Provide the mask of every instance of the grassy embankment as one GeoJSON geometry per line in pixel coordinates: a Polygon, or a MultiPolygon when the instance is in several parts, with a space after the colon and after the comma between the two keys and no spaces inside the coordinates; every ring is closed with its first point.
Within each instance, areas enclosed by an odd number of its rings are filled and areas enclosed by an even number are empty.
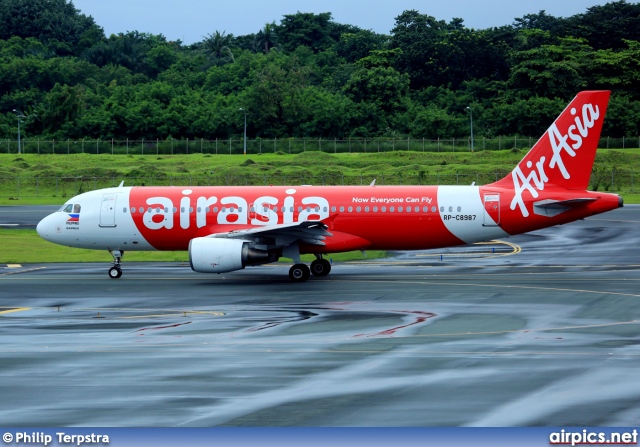
{"type": "MultiPolygon", "coordinates": [[[[392,152],[368,154],[330,154],[311,152],[295,155],[271,154],[243,156],[239,155],[212,156],[197,154],[176,156],[74,155],[14,155],[0,154],[0,205],[61,204],[77,193],[125,181],[125,185],[138,184],[299,184],[304,183],[323,184],[368,184],[376,177],[378,184],[470,184],[473,180],[478,184],[488,183],[510,171],[527,151],[483,151],[472,153],[392,152]],[[70,179],[54,184],[50,179],[55,177],[70,179]],[[15,179],[21,177],[20,190],[15,179]],[[30,179],[41,178],[37,185],[30,179]]],[[[55,245],[42,240],[33,231],[2,229],[0,233],[0,263],[56,262],[103,262],[109,259],[108,254],[91,250],[71,249],[55,245]]],[[[626,203],[640,203],[640,188],[634,184],[640,182],[640,149],[598,150],[590,188],[622,194],[626,203]]],[[[188,257],[185,252],[126,253],[125,261],[155,261],[188,262],[188,257]]],[[[333,260],[350,260],[363,258],[360,252],[332,255],[333,260]]],[[[383,256],[384,252],[369,252],[368,258],[383,256]]]]}
{"type": "MultiPolygon", "coordinates": [[[[526,150],[516,150],[443,153],[402,151],[375,153],[330,154],[319,152],[307,152],[295,155],[275,154],[249,155],[144,155],[74,154],[68,155],[0,154],[0,205],[35,204],[62,204],[69,198],[81,192],[117,185],[123,179],[126,185],[225,185],[368,184],[375,178],[378,184],[487,184],[507,174],[524,155],[526,150]]],[[[620,193],[627,203],[639,203],[640,197],[640,149],[611,150],[601,149],[597,155],[589,189],[620,193]]]]}

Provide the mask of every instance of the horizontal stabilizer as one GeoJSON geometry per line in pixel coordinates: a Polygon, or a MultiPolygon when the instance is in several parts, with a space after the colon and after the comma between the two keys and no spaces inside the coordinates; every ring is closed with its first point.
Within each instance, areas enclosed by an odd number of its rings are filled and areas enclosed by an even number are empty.
{"type": "Polygon", "coordinates": [[[540,201],[534,203],[534,213],[542,216],[553,217],[558,215],[567,210],[585,205],[598,199],[594,198],[576,198],[578,199],[560,200],[549,199],[540,201]]]}

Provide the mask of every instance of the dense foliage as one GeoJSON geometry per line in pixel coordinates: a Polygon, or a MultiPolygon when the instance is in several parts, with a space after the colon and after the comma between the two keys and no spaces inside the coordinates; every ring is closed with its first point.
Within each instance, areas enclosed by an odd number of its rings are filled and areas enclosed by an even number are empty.
{"type": "Polygon", "coordinates": [[[512,25],[480,30],[466,28],[461,18],[448,23],[414,10],[402,12],[388,36],[335,22],[330,14],[299,13],[284,16],[279,24],[269,22],[257,33],[238,37],[217,30],[191,46],[169,41],[163,36],[136,31],[106,37],[98,25],[65,0],[0,0],[0,137],[13,138],[17,130],[16,110],[25,115],[22,122],[27,137],[164,139],[171,138],[226,138],[241,135],[244,116],[241,107],[247,112],[249,138],[317,137],[328,138],[391,136],[410,136],[414,138],[447,138],[467,135],[471,106],[476,135],[490,137],[498,135],[538,136],[576,93],[584,89],[608,89],[614,91],[603,134],[613,136],[636,136],[640,134],[640,5],[622,0],[588,8],[584,13],[567,18],[552,17],[543,11],[516,19],[512,25]]]}

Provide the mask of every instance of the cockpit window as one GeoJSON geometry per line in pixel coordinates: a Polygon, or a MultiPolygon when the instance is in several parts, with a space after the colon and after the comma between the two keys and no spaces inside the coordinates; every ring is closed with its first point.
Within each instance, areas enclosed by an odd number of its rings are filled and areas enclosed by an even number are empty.
{"type": "Polygon", "coordinates": [[[73,204],[66,204],[62,210],[62,211],[67,213],[71,213],[73,208],[73,204]]]}
{"type": "Polygon", "coordinates": [[[80,213],[81,209],[81,206],[78,204],[74,204],[73,208],[73,212],[76,213],[80,213]]]}

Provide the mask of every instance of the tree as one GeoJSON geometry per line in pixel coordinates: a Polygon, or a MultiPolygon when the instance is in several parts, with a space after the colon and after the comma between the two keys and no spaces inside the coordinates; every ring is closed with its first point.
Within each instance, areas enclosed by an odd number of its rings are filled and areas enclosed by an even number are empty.
{"type": "Polygon", "coordinates": [[[524,51],[515,51],[512,55],[513,65],[508,83],[510,87],[517,89],[521,97],[538,96],[557,98],[569,98],[588,85],[586,74],[592,54],[592,49],[584,39],[568,38],[560,38],[558,45],[543,45],[537,48],[524,51]]]}
{"type": "Polygon", "coordinates": [[[230,62],[234,62],[234,56],[230,49],[230,45],[233,39],[233,35],[226,35],[226,31],[220,32],[215,30],[215,33],[207,35],[203,42],[203,48],[207,55],[214,65],[223,65],[230,62]]]}
{"type": "Polygon", "coordinates": [[[565,35],[585,39],[595,50],[604,49],[620,49],[625,48],[624,39],[640,41],[640,3],[629,3],[625,0],[620,0],[588,8],[586,13],[573,16],[568,19],[565,35]]]}
{"type": "Polygon", "coordinates": [[[540,10],[538,14],[527,14],[520,18],[516,18],[513,25],[517,29],[521,30],[525,29],[528,30],[537,29],[549,32],[553,35],[557,35],[561,33],[565,23],[565,19],[558,18],[547,14],[544,10],[540,10]]]}
{"type": "Polygon", "coordinates": [[[6,40],[14,36],[25,38],[34,37],[54,49],[59,54],[74,54],[78,55],[84,50],[104,37],[102,29],[96,25],[93,19],[82,14],[74,7],[73,3],[66,0],[0,0],[0,40],[6,40]]]}
{"type": "Polygon", "coordinates": [[[155,79],[158,73],[168,68],[177,58],[174,50],[163,35],[155,35],[148,33],[141,33],[137,31],[130,32],[113,35],[95,45],[85,53],[86,60],[100,67],[111,64],[126,67],[134,73],[138,73],[155,79]]]}
{"type": "Polygon", "coordinates": [[[407,10],[397,17],[395,25],[391,32],[390,48],[398,48],[402,51],[401,56],[396,59],[394,66],[400,72],[408,74],[411,80],[411,88],[418,90],[431,85],[439,85],[440,81],[435,74],[438,57],[436,46],[446,29],[446,23],[442,21],[437,21],[434,17],[421,14],[415,10],[407,10]]]}
{"type": "Polygon", "coordinates": [[[369,30],[361,30],[355,33],[345,33],[341,35],[339,40],[336,44],[336,52],[339,56],[344,58],[348,62],[354,62],[367,56],[372,51],[382,49],[385,44],[388,40],[388,36],[382,35],[369,30]]]}
{"type": "Polygon", "coordinates": [[[467,123],[466,119],[450,114],[445,110],[433,105],[431,105],[420,110],[411,124],[411,134],[413,137],[434,139],[439,138],[454,138],[462,134],[462,128],[466,128],[467,123]]]}
{"type": "Polygon", "coordinates": [[[333,28],[332,19],[332,15],[328,12],[319,14],[298,12],[294,14],[285,15],[276,29],[279,41],[282,45],[284,50],[288,52],[292,52],[299,46],[305,46],[311,49],[315,53],[322,51],[333,45],[335,41],[332,35],[333,28]]]}
{"type": "Polygon", "coordinates": [[[270,49],[276,46],[278,41],[275,22],[267,23],[263,28],[257,35],[257,39],[258,43],[264,52],[267,53],[271,50],[270,49]]]}
{"type": "Polygon", "coordinates": [[[295,125],[298,121],[298,117],[305,114],[304,110],[307,106],[301,100],[301,92],[307,87],[308,69],[298,63],[297,58],[280,56],[272,57],[268,64],[256,74],[252,85],[247,91],[247,103],[252,105],[250,112],[257,127],[262,129],[261,135],[274,137],[289,136],[295,134],[295,125]]]}
{"type": "Polygon", "coordinates": [[[610,89],[617,93],[627,96],[636,100],[640,99],[640,42],[625,39],[624,42],[628,47],[617,51],[609,49],[602,49],[594,52],[592,60],[588,71],[594,85],[599,88],[606,89],[610,89]]]}

